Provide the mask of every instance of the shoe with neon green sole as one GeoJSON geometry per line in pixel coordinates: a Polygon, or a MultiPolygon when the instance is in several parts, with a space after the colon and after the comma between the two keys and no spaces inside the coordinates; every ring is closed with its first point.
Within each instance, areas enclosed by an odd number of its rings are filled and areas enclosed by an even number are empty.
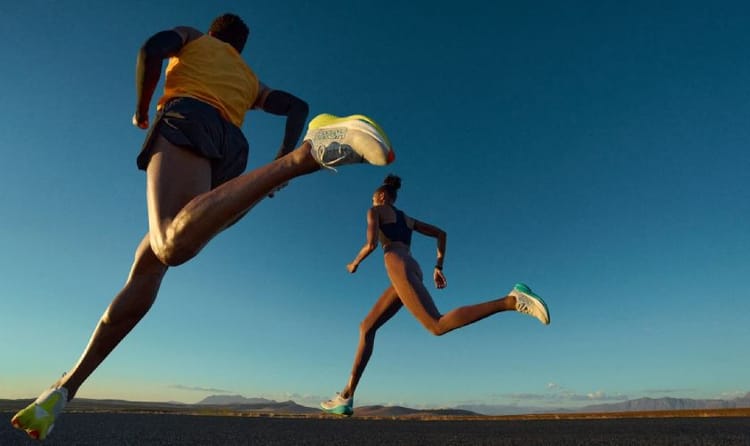
{"type": "Polygon", "coordinates": [[[59,388],[51,388],[44,392],[32,403],[14,415],[11,421],[13,427],[25,431],[31,439],[43,440],[47,437],[54,427],[55,420],[67,403],[67,390],[61,387],[59,388]]]}
{"type": "Polygon", "coordinates": [[[508,295],[516,296],[516,311],[536,318],[545,325],[550,325],[550,317],[547,305],[542,298],[535,294],[528,285],[521,283],[517,283],[508,295]]]}
{"type": "Polygon", "coordinates": [[[308,125],[308,131],[303,139],[312,143],[312,155],[321,166],[331,169],[337,166],[356,163],[367,163],[378,166],[382,166],[392,163],[395,159],[395,155],[388,137],[380,126],[372,119],[363,115],[354,115],[343,117],[339,117],[329,114],[320,114],[313,118],[308,125]]]}

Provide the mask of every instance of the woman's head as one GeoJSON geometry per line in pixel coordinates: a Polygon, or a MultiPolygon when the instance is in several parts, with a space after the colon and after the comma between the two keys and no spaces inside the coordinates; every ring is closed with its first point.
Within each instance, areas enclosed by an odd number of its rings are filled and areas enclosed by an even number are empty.
{"type": "Polygon", "coordinates": [[[226,13],[216,18],[211,24],[209,30],[210,35],[231,45],[240,53],[243,50],[249,34],[249,29],[242,19],[238,15],[226,13]]]}
{"type": "Polygon", "coordinates": [[[389,174],[384,180],[382,185],[376,189],[373,195],[373,205],[391,204],[395,202],[397,198],[397,192],[401,185],[401,178],[393,174],[389,174]]]}

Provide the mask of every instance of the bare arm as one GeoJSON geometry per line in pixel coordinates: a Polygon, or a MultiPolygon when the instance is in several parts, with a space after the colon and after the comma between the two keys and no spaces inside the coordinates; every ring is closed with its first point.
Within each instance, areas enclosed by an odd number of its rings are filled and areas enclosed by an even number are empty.
{"type": "Polygon", "coordinates": [[[441,289],[447,287],[447,281],[442,271],[446,248],[447,238],[446,232],[435,226],[419,221],[415,219],[413,229],[421,234],[432,237],[437,238],[437,260],[434,269],[433,276],[436,287],[441,289]]]}
{"type": "Polygon", "coordinates": [[[353,261],[347,265],[347,270],[351,273],[355,273],[359,265],[365,258],[377,248],[377,232],[379,225],[378,216],[373,208],[369,208],[367,215],[367,230],[366,241],[353,261]]]}
{"type": "Polygon", "coordinates": [[[286,116],[286,122],[284,136],[281,146],[276,156],[277,159],[294,150],[301,135],[309,112],[309,107],[307,103],[301,99],[287,92],[279,90],[274,90],[261,83],[261,91],[259,92],[258,99],[253,107],[275,115],[286,116]]]}
{"type": "Polygon", "coordinates": [[[199,30],[187,27],[177,27],[172,30],[162,31],[150,37],[139,50],[136,63],[136,109],[133,119],[133,124],[143,129],[149,128],[148,108],[155,89],[160,77],[163,59],[176,56],[185,44],[203,35],[199,30]]]}

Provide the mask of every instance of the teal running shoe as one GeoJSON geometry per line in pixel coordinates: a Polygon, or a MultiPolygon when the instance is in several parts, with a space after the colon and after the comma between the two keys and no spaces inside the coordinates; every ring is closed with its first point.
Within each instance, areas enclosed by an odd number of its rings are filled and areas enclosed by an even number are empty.
{"type": "Polygon", "coordinates": [[[14,415],[10,423],[16,428],[25,431],[30,438],[38,440],[44,440],[52,430],[56,419],[67,403],[68,391],[64,388],[61,387],[57,388],[50,388],[39,396],[34,402],[14,415]]]}
{"type": "Polygon", "coordinates": [[[513,288],[509,294],[510,295],[516,297],[516,311],[536,318],[545,325],[550,325],[550,317],[547,305],[544,300],[533,292],[530,287],[522,283],[517,283],[513,288]]]}
{"type": "Polygon", "coordinates": [[[389,164],[395,160],[395,155],[388,137],[379,125],[369,117],[362,115],[354,115],[343,117],[339,117],[329,114],[320,114],[313,118],[308,125],[308,131],[304,137],[304,141],[310,141],[312,146],[312,155],[321,166],[333,170],[337,166],[356,163],[368,163],[373,165],[382,166],[389,164]]]}
{"type": "Polygon", "coordinates": [[[341,397],[341,396],[338,392],[335,397],[328,401],[320,403],[322,410],[328,413],[338,415],[347,416],[351,416],[353,413],[353,397],[345,398],[341,397]]]}

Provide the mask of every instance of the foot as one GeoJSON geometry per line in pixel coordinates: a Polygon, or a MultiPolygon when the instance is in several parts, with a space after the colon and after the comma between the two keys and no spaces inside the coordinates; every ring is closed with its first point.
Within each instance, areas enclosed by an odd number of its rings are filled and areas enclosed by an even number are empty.
{"type": "Polygon", "coordinates": [[[350,416],[353,414],[353,396],[348,398],[343,398],[338,392],[335,397],[328,401],[320,403],[322,410],[328,413],[333,414],[339,415],[350,416]]]}
{"type": "Polygon", "coordinates": [[[53,387],[44,392],[31,404],[14,415],[10,423],[16,428],[25,431],[29,437],[39,440],[44,440],[53,429],[55,420],[67,403],[68,393],[66,389],[61,387],[55,388],[53,387]]]}
{"type": "Polygon", "coordinates": [[[345,117],[339,117],[328,114],[320,114],[310,121],[304,140],[311,142],[312,147],[311,152],[316,161],[323,167],[335,170],[334,167],[347,164],[358,163],[367,163],[380,166],[388,165],[395,160],[395,155],[385,132],[371,119],[363,115],[353,115],[345,117]]]}
{"type": "Polygon", "coordinates": [[[550,318],[547,306],[543,299],[534,293],[532,291],[528,286],[522,283],[517,283],[508,295],[516,297],[516,311],[526,314],[536,318],[546,325],[550,325],[550,318]]]}

